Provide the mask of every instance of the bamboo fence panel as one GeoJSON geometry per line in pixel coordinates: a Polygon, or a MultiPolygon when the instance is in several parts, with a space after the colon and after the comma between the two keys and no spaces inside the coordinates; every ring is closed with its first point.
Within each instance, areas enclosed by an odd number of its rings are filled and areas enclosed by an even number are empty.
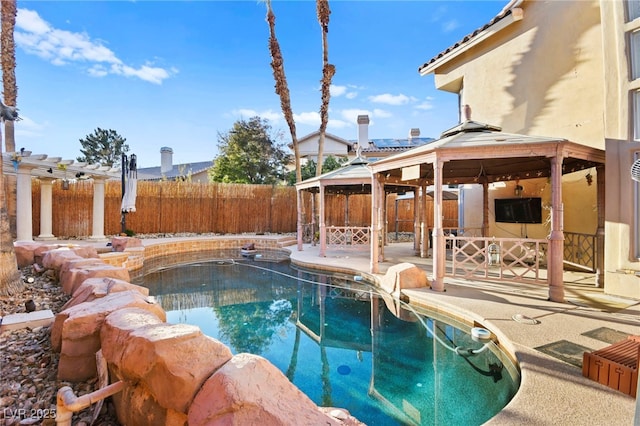
{"type": "MultiPolygon", "coordinates": [[[[164,181],[157,182],[139,181],[137,189],[136,211],[126,215],[126,228],[138,234],[165,233],[211,233],[228,234],[251,233],[296,233],[297,214],[296,207],[296,192],[295,187],[164,181]]],[[[69,190],[63,190],[60,181],[54,181],[52,201],[52,233],[59,237],[84,237],[92,235],[93,201],[93,180],[81,180],[71,183],[69,190]]],[[[120,180],[105,181],[105,235],[118,235],[122,230],[120,209],[122,193],[120,180]]],[[[348,196],[348,226],[370,226],[371,197],[368,193],[348,196]]],[[[347,211],[346,196],[327,194],[325,202],[325,222],[327,226],[345,226],[347,211]]],[[[398,201],[398,231],[413,232],[413,199],[398,201]]],[[[32,179],[33,236],[40,235],[40,180],[32,179]]],[[[457,200],[443,202],[444,227],[456,227],[458,222],[457,200]]],[[[387,197],[387,224],[389,232],[395,231],[395,194],[387,197]]],[[[312,194],[302,191],[304,223],[310,223],[312,194]]],[[[427,198],[427,225],[433,225],[433,199],[427,198]]]]}

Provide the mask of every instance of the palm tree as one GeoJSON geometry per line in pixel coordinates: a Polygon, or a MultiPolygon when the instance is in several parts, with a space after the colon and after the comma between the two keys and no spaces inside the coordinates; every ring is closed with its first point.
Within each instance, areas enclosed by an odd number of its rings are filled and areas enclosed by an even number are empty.
{"type": "MultiPolygon", "coordinates": [[[[272,9],[270,0],[266,0],[267,12],[267,20],[269,27],[269,48],[272,60],[271,65],[275,81],[275,92],[279,95],[282,111],[290,131],[294,153],[296,176],[296,182],[301,182],[301,166],[299,148],[296,133],[296,127],[291,106],[289,90],[284,69],[284,64],[278,40],[275,33],[275,16],[272,9]]],[[[301,190],[297,192],[297,222],[298,250],[302,250],[302,245],[301,241],[303,217],[303,201],[301,195],[301,190]]]]}
{"type": "MultiPolygon", "coordinates": [[[[15,107],[17,104],[17,88],[15,72],[16,63],[15,56],[14,31],[17,11],[16,0],[2,0],[0,12],[1,19],[0,40],[0,47],[3,87],[3,98],[6,105],[15,107]]],[[[15,145],[14,120],[5,121],[5,148],[6,152],[16,152],[15,145]]]]}
{"type": "Polygon", "coordinates": [[[299,149],[296,133],[296,127],[291,106],[289,90],[284,69],[284,64],[278,40],[275,33],[275,16],[272,9],[270,0],[266,0],[267,12],[267,20],[269,27],[269,47],[272,60],[271,65],[275,81],[275,92],[279,95],[282,111],[290,131],[295,158],[296,176],[296,182],[301,181],[301,169],[299,149]]]}
{"type": "Polygon", "coordinates": [[[18,269],[12,235],[10,231],[9,218],[7,207],[7,199],[6,195],[2,161],[0,161],[0,296],[5,296],[18,293],[22,288],[22,283],[18,269]]]}
{"type": "MultiPolygon", "coordinates": [[[[17,89],[15,74],[15,49],[13,36],[17,11],[16,0],[2,0],[0,10],[1,25],[0,32],[0,50],[5,103],[13,107],[8,107],[0,103],[0,126],[5,123],[5,146],[7,152],[15,152],[14,121],[17,117],[15,107],[16,103],[17,89]]],[[[18,269],[10,226],[6,192],[7,186],[4,178],[2,161],[0,161],[0,296],[14,294],[22,290],[22,283],[18,269]]],[[[2,139],[0,130],[0,142],[2,139]]],[[[0,143],[0,153],[2,148],[0,143]]]]}
{"type": "Polygon", "coordinates": [[[316,173],[318,177],[322,172],[324,143],[327,124],[328,122],[328,112],[330,97],[330,87],[333,75],[335,74],[335,66],[328,63],[328,31],[329,17],[331,12],[329,7],[328,0],[317,0],[316,4],[317,8],[317,16],[322,32],[323,60],[323,74],[321,86],[321,97],[320,118],[321,118],[318,148],[318,159],[316,173]]]}

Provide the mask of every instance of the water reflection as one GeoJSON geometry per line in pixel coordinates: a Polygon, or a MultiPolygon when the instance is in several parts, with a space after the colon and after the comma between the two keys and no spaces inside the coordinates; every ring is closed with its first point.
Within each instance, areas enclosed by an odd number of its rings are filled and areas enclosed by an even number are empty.
{"type": "Polygon", "coordinates": [[[234,353],[248,352],[263,356],[271,361],[299,388],[319,405],[344,407],[366,424],[425,424],[470,425],[483,423],[505,406],[517,389],[519,375],[510,361],[493,346],[476,355],[466,351],[482,349],[482,343],[473,341],[467,327],[449,318],[414,314],[412,309],[388,297],[378,294],[373,288],[344,276],[328,276],[290,268],[288,262],[265,262],[260,259],[246,259],[243,263],[227,261],[194,264],[147,275],[144,280],[167,313],[170,320],[196,324],[207,334],[229,345],[234,353]]]}

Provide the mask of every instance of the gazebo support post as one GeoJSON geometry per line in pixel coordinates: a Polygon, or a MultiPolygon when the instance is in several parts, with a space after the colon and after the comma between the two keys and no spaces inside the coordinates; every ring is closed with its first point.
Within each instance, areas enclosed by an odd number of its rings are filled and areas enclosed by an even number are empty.
{"type": "Polygon", "coordinates": [[[421,195],[422,193],[421,202],[421,237],[420,258],[427,258],[428,256],[429,243],[428,234],[428,224],[426,223],[427,211],[427,184],[426,182],[421,185],[421,195]]]}
{"type": "Polygon", "coordinates": [[[564,302],[563,252],[564,248],[563,219],[562,186],[562,161],[563,163],[562,151],[559,149],[555,156],[551,158],[551,186],[552,190],[551,231],[549,236],[548,267],[549,300],[557,302],[564,302]]]}
{"type": "Polygon", "coordinates": [[[488,232],[489,228],[489,195],[487,178],[483,176],[481,181],[483,193],[483,214],[482,233],[482,237],[487,237],[488,232]]]}
{"type": "Polygon", "coordinates": [[[414,228],[414,251],[416,255],[420,254],[421,239],[420,224],[420,209],[421,203],[420,196],[419,187],[414,187],[413,192],[413,200],[414,228]]]}
{"type": "Polygon", "coordinates": [[[604,286],[604,263],[605,241],[605,175],[605,167],[603,163],[596,166],[597,179],[596,183],[597,187],[597,219],[596,242],[596,250],[595,255],[596,265],[596,287],[603,288],[604,286]]]}
{"type": "Polygon", "coordinates": [[[297,204],[297,247],[298,251],[303,251],[303,232],[302,213],[302,209],[303,203],[301,190],[297,189],[296,193],[297,197],[296,196],[297,204]]]}
{"type": "Polygon", "coordinates": [[[437,160],[433,163],[434,173],[434,217],[433,242],[433,276],[431,288],[436,291],[445,291],[444,282],[444,276],[446,257],[446,251],[443,227],[442,207],[443,191],[442,187],[443,175],[443,160],[435,159],[437,160]]]}
{"type": "Polygon", "coordinates": [[[379,181],[376,174],[372,175],[371,196],[371,225],[370,272],[373,273],[379,273],[379,234],[381,210],[380,203],[381,205],[381,196],[383,191],[381,189],[382,184],[379,181]]]}
{"type": "Polygon", "coordinates": [[[320,184],[318,197],[319,199],[319,227],[320,249],[320,256],[325,258],[326,254],[326,237],[325,214],[325,189],[324,184],[320,184]]]}

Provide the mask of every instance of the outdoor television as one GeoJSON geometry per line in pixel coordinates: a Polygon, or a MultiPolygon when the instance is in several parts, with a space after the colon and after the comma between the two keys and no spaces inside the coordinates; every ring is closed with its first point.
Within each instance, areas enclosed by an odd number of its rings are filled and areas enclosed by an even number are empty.
{"type": "Polygon", "coordinates": [[[542,223],[542,208],[541,197],[533,198],[521,198],[495,199],[495,221],[506,223],[520,223],[527,224],[542,223]]]}

